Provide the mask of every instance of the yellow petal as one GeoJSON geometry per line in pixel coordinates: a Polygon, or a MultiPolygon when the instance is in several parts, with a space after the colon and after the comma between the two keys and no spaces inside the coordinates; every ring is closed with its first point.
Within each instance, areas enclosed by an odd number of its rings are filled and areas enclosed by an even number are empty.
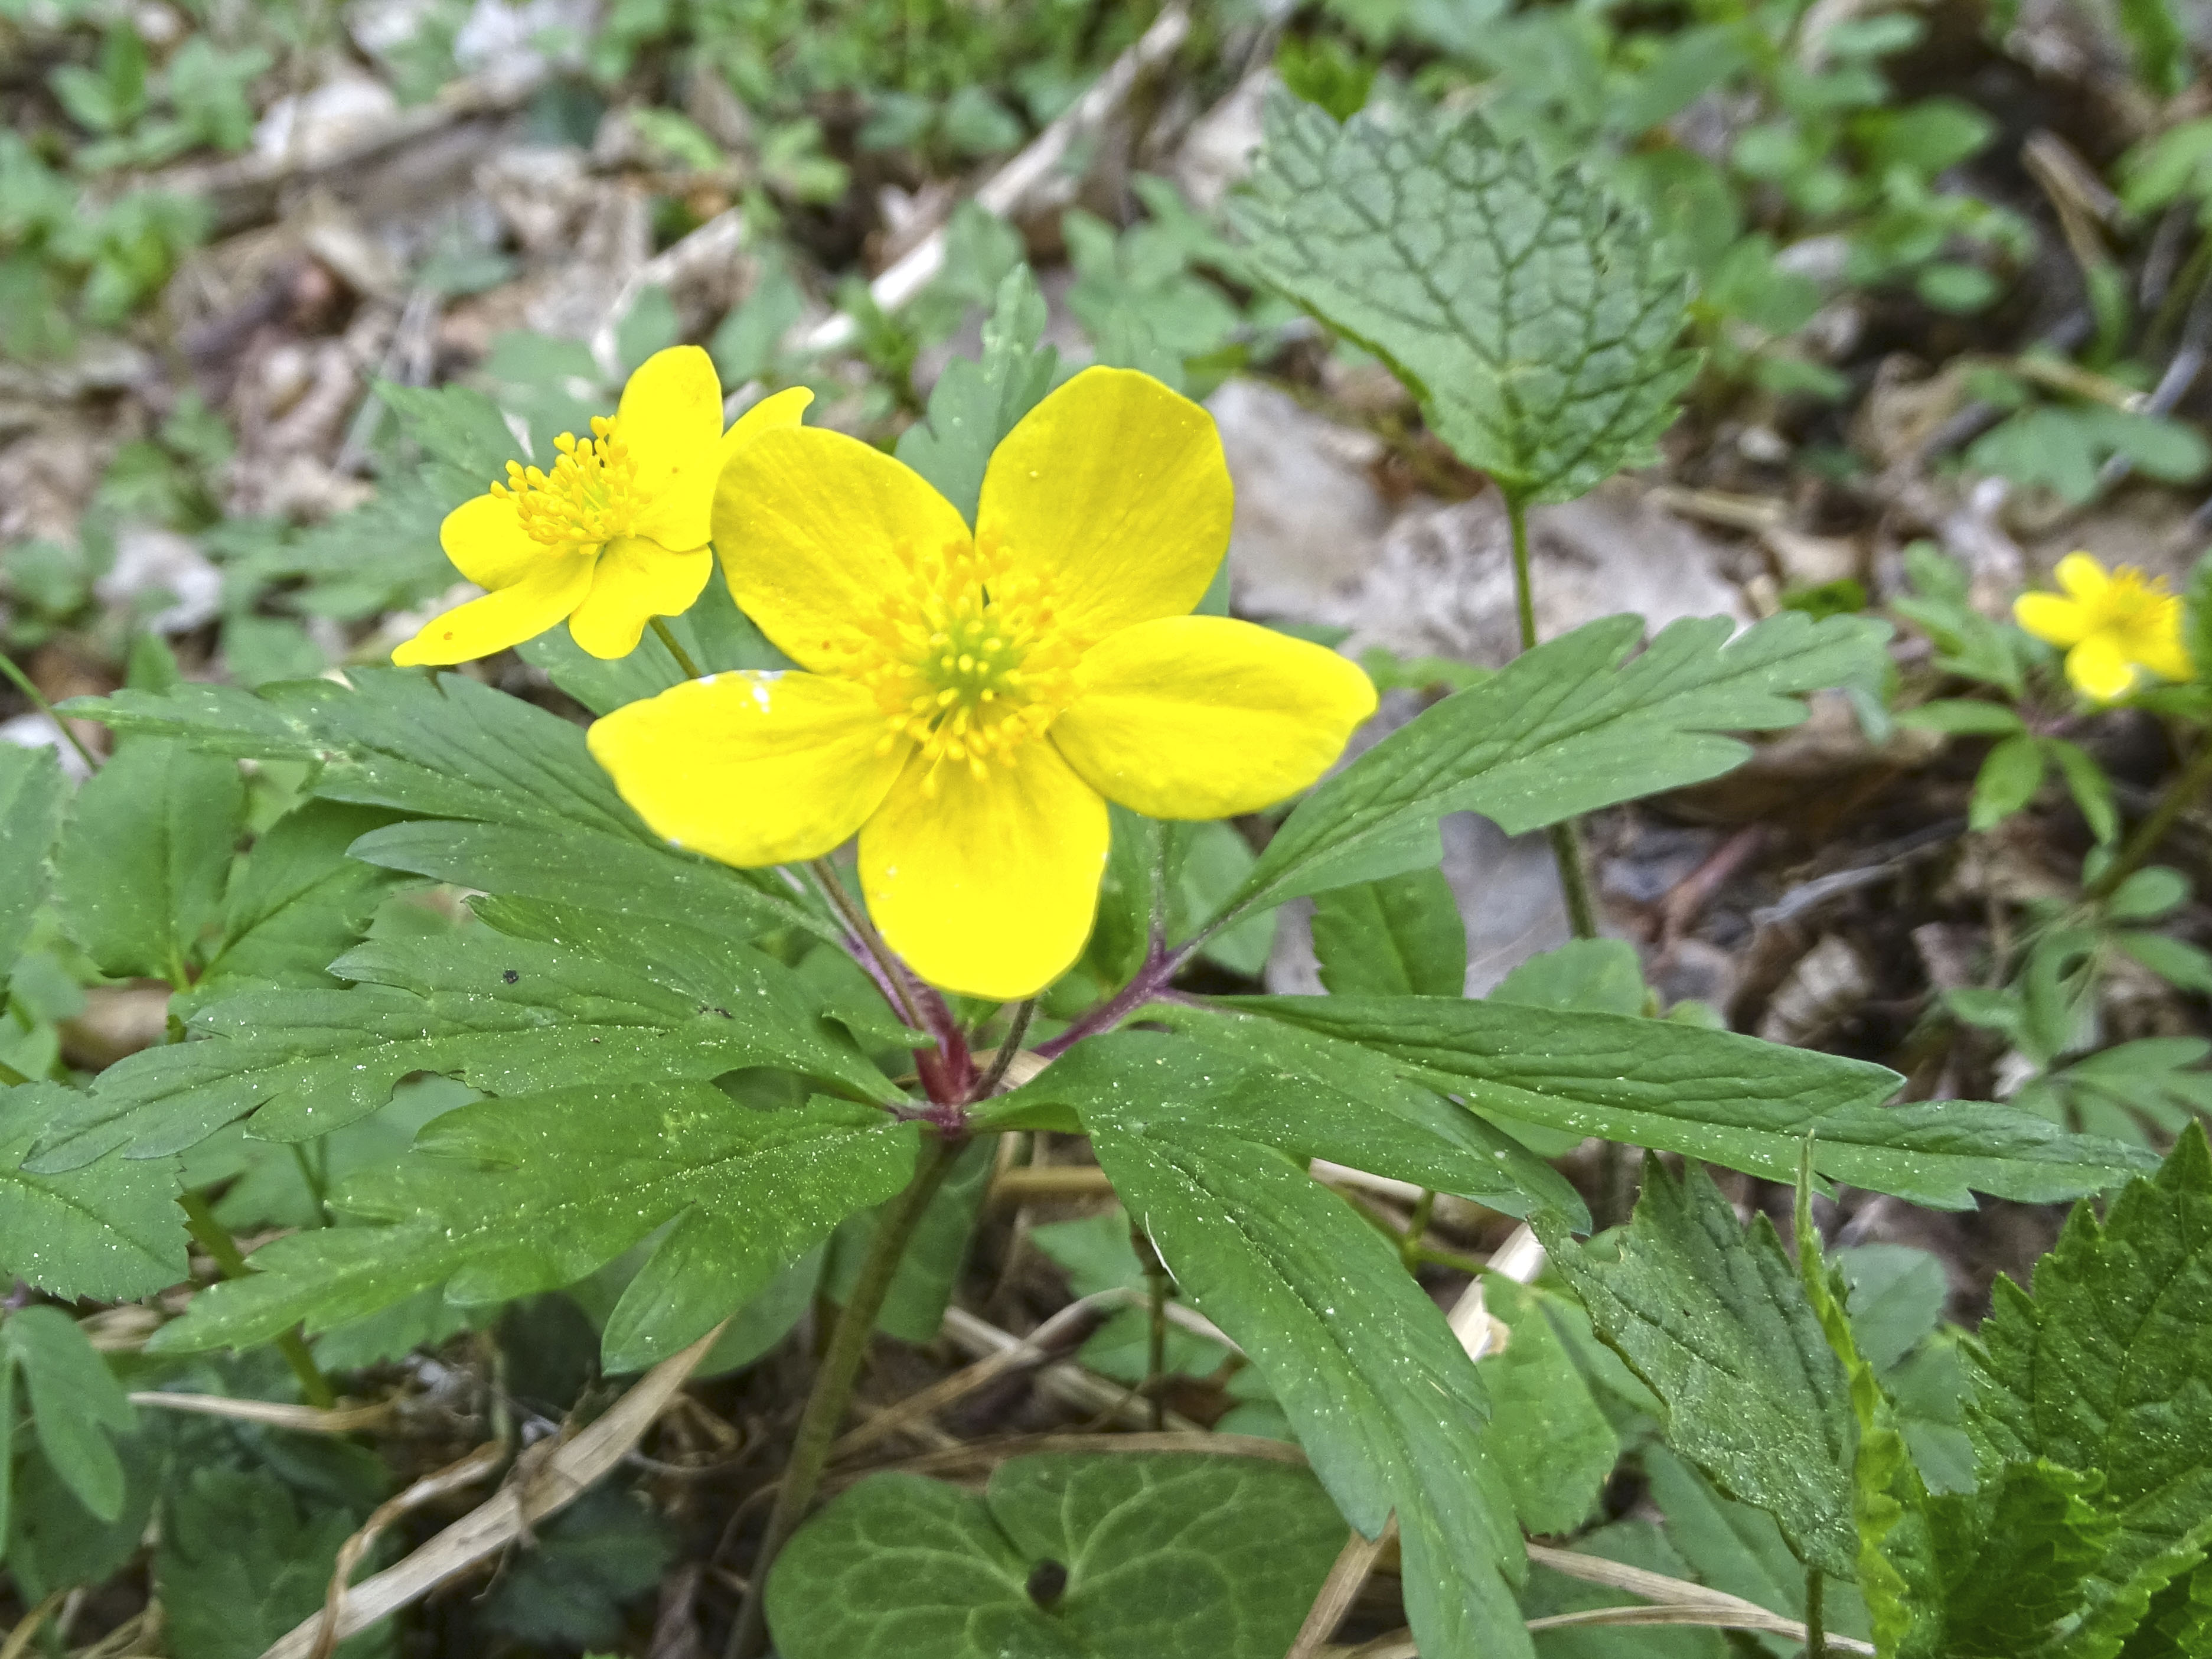
{"type": "Polygon", "coordinates": [[[487,494],[471,498],[447,514],[440,528],[441,546],[463,576],[489,591],[509,586],[524,579],[542,560],[568,556],[535,540],[525,531],[513,500],[487,494]]]}
{"type": "Polygon", "coordinates": [[[713,492],[721,459],[722,395],[712,360],[701,347],[684,345],[658,351],[638,368],[624,387],[617,416],[617,434],[637,467],[633,486],[641,507],[630,525],[631,532],[680,550],[704,547],[708,538],[713,492]]]}
{"type": "Polygon", "coordinates": [[[1156,818],[1209,818],[1255,811],[1311,785],[1339,756],[1354,727],[1375,710],[1376,694],[1364,671],[1333,651],[1250,623],[1194,615],[1152,621],[1115,633],[1085,655],[1076,671],[1077,696],[1051,727],[1050,738],[1083,779],[1109,799],[1156,818]]]}
{"type": "Polygon", "coordinates": [[[2127,660],[2114,636],[2107,631],[2089,635],[2069,652],[2064,663],[2069,679],[2084,694],[2100,702],[2111,702],[2126,694],[2135,685],[2136,671],[2127,660]]]}
{"type": "Polygon", "coordinates": [[[398,665],[452,665],[489,656],[537,636],[567,617],[584,598],[592,585],[593,560],[587,556],[554,555],[523,580],[442,613],[392,653],[392,661],[398,665]]]}
{"type": "Polygon", "coordinates": [[[704,547],[677,554],[641,537],[628,537],[609,544],[598,558],[591,587],[570,618],[570,631],[579,647],[603,659],[620,659],[636,648],[651,617],[681,615],[697,598],[712,572],[712,554],[704,547]]]}
{"type": "Polygon", "coordinates": [[[763,398],[746,409],[722,435],[716,475],[738,447],[769,430],[785,429],[799,427],[803,413],[813,400],[814,393],[805,386],[790,388],[763,398]]]}
{"type": "Polygon", "coordinates": [[[2075,600],[2045,592],[2031,592],[2021,595],[2014,601],[2014,612],[2017,623],[2029,634],[2055,646],[2068,647],[2079,643],[2094,624],[2086,606],[2075,600]]]}
{"type": "Polygon", "coordinates": [[[2195,665],[2180,635],[2181,604],[2176,600],[2144,637],[2136,653],[2136,660],[2159,677],[2171,682],[2186,682],[2195,678],[2195,665]]]}
{"type": "Polygon", "coordinates": [[[811,669],[835,670],[865,640],[859,625],[878,614],[884,599],[905,587],[906,572],[895,550],[901,542],[932,551],[947,543],[967,544],[969,530],[956,509],[908,466],[856,440],[821,428],[770,429],[739,447],[721,474],[714,512],[714,541],[734,596],[742,609],[790,658],[811,669]]]}
{"type": "Polygon", "coordinates": [[[617,710],[590,727],[587,744],[624,799],[658,835],[727,864],[758,866],[823,856],[851,837],[881,802],[904,763],[910,744],[878,753],[885,723],[871,695],[853,683],[802,673],[750,672],[710,675],[617,710]]]}
{"type": "Polygon", "coordinates": [[[934,793],[924,792],[928,764],[917,757],[860,833],[860,868],[868,908],[890,945],[927,981],[957,993],[1001,1000],[1025,997],[1042,988],[1074,962],[1091,931],[1108,852],[1109,821],[1105,803],[1047,743],[1032,742],[979,779],[964,766],[945,762],[934,768],[934,793]]]}
{"type": "Polygon", "coordinates": [[[2111,578],[2097,561],[2086,553],[2077,551],[2063,557],[2055,568],[2053,576],[2062,588],[2073,598],[2086,604],[2093,602],[2110,586],[2111,578]]]}
{"type": "Polygon", "coordinates": [[[994,452],[981,489],[976,528],[979,542],[996,538],[1021,566],[1050,576],[1058,613],[1079,638],[1093,641],[1134,623],[1188,613],[1204,595],[1227,547],[1234,492],[1214,422],[1205,409],[1135,371],[1093,367],[1075,376],[1026,415],[994,452]]]}

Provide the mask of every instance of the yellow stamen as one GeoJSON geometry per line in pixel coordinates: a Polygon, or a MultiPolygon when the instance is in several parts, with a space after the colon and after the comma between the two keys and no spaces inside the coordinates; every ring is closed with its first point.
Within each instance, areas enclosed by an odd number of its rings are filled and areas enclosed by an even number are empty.
{"type": "Polygon", "coordinates": [[[513,500],[523,529],[533,539],[547,546],[599,546],[629,533],[639,506],[635,489],[636,465],[612,418],[596,416],[591,422],[592,438],[580,441],[569,432],[554,439],[558,458],[551,472],[509,462],[505,482],[490,485],[493,495],[513,500]]]}

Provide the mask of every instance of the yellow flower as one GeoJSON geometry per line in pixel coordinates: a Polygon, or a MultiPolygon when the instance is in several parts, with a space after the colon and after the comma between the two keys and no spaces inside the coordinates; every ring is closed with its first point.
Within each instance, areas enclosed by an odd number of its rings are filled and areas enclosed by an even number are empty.
{"type": "Polygon", "coordinates": [[[857,832],[865,900],[887,939],[926,980],[959,993],[1005,1000],[1034,994],[1072,964],[1089,935],[1109,847],[1108,799],[1158,818],[1209,818],[1259,809],[1316,781],[1376,702],[1365,674],[1335,653],[1242,621],[1187,614],[1206,592],[1228,542],[1233,490],[1212,417],[1146,375],[1094,367],[1039,404],[996,448],[983,483],[975,528],[913,471],[860,441],[817,428],[775,431],[744,447],[722,474],[714,536],[738,603],[804,672],[719,674],[614,712],[591,728],[590,746],[626,799],[659,834],[727,863],[749,867],[822,856],[857,832]]]}
{"type": "Polygon", "coordinates": [[[796,426],[812,393],[797,388],[763,399],[723,432],[721,389],[710,357],[696,346],[678,346],[654,354],[630,376],[613,418],[594,417],[586,440],[563,432],[555,441],[559,455],[550,473],[509,462],[507,478],[451,513],[441,526],[441,545],[461,574],[489,592],[436,617],[392,653],[396,665],[448,665],[482,658],[532,638],[566,618],[576,643],[596,657],[616,659],[634,651],[650,617],[681,614],[697,599],[711,572],[710,532],[715,482],[738,447],[766,431],[796,426]]]}
{"type": "Polygon", "coordinates": [[[2069,678],[2082,693],[2102,702],[2115,700],[2136,687],[2142,669],[2170,682],[2191,679],[2195,671],[2181,635],[2183,601],[2168,592],[2163,580],[2148,578],[2136,568],[2124,566],[2109,574],[2088,554],[2075,551],[2059,562],[2054,574],[2065,596],[2033,592],[2015,600],[2014,618],[2027,633],[2067,650],[2065,669],[2069,678]]]}

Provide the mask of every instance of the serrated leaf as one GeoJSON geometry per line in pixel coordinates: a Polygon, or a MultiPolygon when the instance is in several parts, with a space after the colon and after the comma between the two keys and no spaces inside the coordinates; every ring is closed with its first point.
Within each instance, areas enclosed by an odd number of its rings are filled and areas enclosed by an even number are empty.
{"type": "Polygon", "coordinates": [[[182,1214],[172,1202],[180,1186],[174,1158],[128,1160],[113,1154],[58,1174],[33,1174],[19,1167],[39,1139],[82,1097],[58,1085],[40,1082],[0,1091],[0,1273],[25,1280],[52,1297],[125,1302],[183,1280],[187,1268],[182,1214]]]}
{"type": "Polygon", "coordinates": [[[748,947],[672,926],[647,927],[622,918],[588,935],[589,913],[572,913],[561,945],[477,928],[441,937],[368,941],[331,966],[353,989],[252,991],[198,1012],[191,1025],[208,1038],[145,1050],[111,1066],[51,1125],[31,1165],[42,1172],[73,1168],[120,1146],[136,1158],[179,1151],[257,1108],[255,1133],[271,1139],[306,1139],[356,1121],[384,1104],[395,1084],[415,1071],[438,1072],[495,1095],[571,1085],[707,1079],[738,1067],[765,1065],[799,1072],[854,1097],[890,1103],[903,1097],[836,1030],[822,1021],[804,987],[786,969],[748,947]]]}
{"type": "Polygon", "coordinates": [[[1668,1442],[1730,1496],[1766,1510],[1807,1564],[1849,1578],[1859,1548],[1847,1470],[1858,1442],[1844,1376],[1777,1234],[1762,1214],[1747,1231],[1711,1179],[1693,1164],[1680,1179],[1648,1160],[1642,1196],[1611,1260],[1540,1218],[1538,1228],[1558,1267],[1581,1297],[1601,1337],[1666,1404],[1668,1442]]]}
{"type": "Polygon", "coordinates": [[[1488,994],[1492,1002],[1565,1011],[1579,1011],[1639,1016],[1645,1012],[1650,996],[1636,947],[1624,939],[1575,939],[1528,958],[1513,969],[1488,994]]]}
{"type": "Polygon", "coordinates": [[[255,1252],[256,1274],[205,1291],[158,1339],[162,1349],[193,1350],[263,1341],[298,1322],[316,1333],[389,1306],[441,1282],[452,1304],[495,1303],[574,1283],[674,1219],[679,1224],[627,1287],[609,1321],[608,1370],[635,1370],[696,1338],[819,1241],[847,1214],[896,1194],[911,1174],[916,1131],[874,1109],[821,1100],[804,1107],[763,1112],[708,1085],[572,1089],[465,1105],[434,1121],[407,1159],[361,1173],[332,1194],[337,1206],[384,1224],[300,1231],[255,1252]]]}
{"type": "Polygon", "coordinates": [[[1327,891],[1316,899],[1311,933],[1322,982],[1330,993],[1351,995],[1419,995],[1455,997],[1463,994],[1468,956],[1467,933],[1455,895],[1440,868],[1430,867],[1327,891]]]}
{"type": "Polygon", "coordinates": [[[1942,1599],[1943,1642],[1929,1651],[1964,1659],[2014,1659],[2041,1650],[2057,1628],[2081,1607],[2086,1577],[2105,1556],[2118,1517],[2092,1506],[2094,1478],[2040,1462],[2005,1465],[1973,1495],[1942,1495],[1929,1499],[1929,1524],[1942,1599]]]}
{"type": "MultiPolygon", "coordinates": [[[[164,1613],[165,1639],[171,1651],[196,1659],[254,1659],[322,1606],[337,1553],[355,1526],[354,1518],[338,1510],[301,1510],[289,1488],[264,1473],[202,1467],[185,1473],[164,1496],[163,1524],[154,1564],[154,1582],[164,1613]]],[[[337,1659],[362,1659],[393,1647],[391,1626],[386,1624],[337,1648],[337,1659]]]]}
{"type": "Polygon", "coordinates": [[[1804,718],[1802,694],[1861,678],[1887,635],[1887,624],[1850,616],[1816,620],[1793,611],[1735,634],[1726,618],[1684,619],[1668,625],[1631,662],[1644,630],[1638,617],[1604,617],[1525,653],[1487,681],[1444,698],[1313,790],[1283,824],[1213,925],[1296,896],[1437,861],[1436,821],[1449,811],[1477,811],[1515,835],[1618,802],[1718,776],[1748,758],[1749,747],[1727,732],[1787,727],[1804,718]]]}
{"type": "MultiPolygon", "coordinates": [[[[1649,1481],[1651,1498],[1665,1518],[1668,1539],[1681,1552],[1696,1581],[1793,1618],[1802,1618],[1806,1574],[1768,1511],[1723,1496],[1689,1463],[1660,1443],[1645,1444],[1637,1454],[1649,1481]]],[[[1802,1645],[1763,1637],[1760,1643],[1778,1659],[1788,1659],[1802,1650],[1802,1645]]],[[[1838,1616],[1830,1626],[1852,1634],[1851,1621],[1838,1616]]]]}
{"type": "MultiPolygon", "coordinates": [[[[556,626],[515,647],[524,660],[545,671],[557,687],[598,715],[655,696],[690,678],[654,629],[648,629],[631,653],[612,660],[596,658],[577,645],[567,627],[556,626]]],[[[707,585],[688,611],[660,620],[702,673],[788,669],[792,664],[738,608],[719,562],[711,568],[707,585]]]]}
{"type": "Polygon", "coordinates": [[[623,1607],[657,1584],[676,1550],[669,1526],[640,1494],[604,1486],[592,1490],[538,1530],[529,1548],[507,1565],[483,1604],[482,1617],[487,1627],[531,1645],[571,1650],[580,1644],[616,1644],[623,1633],[623,1607]]]}
{"type": "Polygon", "coordinates": [[[50,879],[48,860],[60,823],[65,788],[59,766],[51,750],[0,743],[0,994],[4,994],[14,963],[28,936],[33,919],[46,895],[50,879]]]}
{"type": "Polygon", "coordinates": [[[2139,1148],[2065,1133],[2033,1115],[1989,1103],[1942,1102],[1882,1106],[1900,1079],[1882,1066],[1672,1022],[1442,999],[1224,998],[1218,1005],[1371,1048],[1394,1060],[1405,1077],[1462,1097],[1476,1109],[1558,1129],[1670,1151],[1778,1180],[1792,1179],[1805,1136],[1814,1134],[1816,1169],[1832,1178],[1941,1208],[1972,1208],[1973,1190],[2033,1202],[2112,1186],[2151,1161],[2139,1148]]]}
{"type": "MultiPolygon", "coordinates": [[[[691,896],[696,920],[749,934],[768,926],[798,925],[834,939],[836,933],[811,913],[738,871],[667,846],[630,812],[588,751],[580,727],[457,673],[432,678],[409,670],[354,670],[349,687],[320,680],[278,684],[251,693],[232,687],[187,684],[166,696],[126,691],[70,707],[120,732],[166,735],[216,754],[317,763],[312,792],[323,799],[388,808],[410,817],[526,831],[521,841],[455,830],[446,842],[427,830],[404,845],[419,873],[494,892],[507,879],[532,896],[531,863],[562,843],[560,876],[579,866],[594,869],[592,891],[679,885],[691,896]]],[[[574,897],[574,884],[550,896],[574,897]]]]}
{"type": "Polygon", "coordinates": [[[1040,1659],[1279,1659],[1342,1542],[1343,1523],[1310,1474],[1294,1467],[1235,1457],[1061,1454],[1013,1459],[1000,1465],[980,1495],[904,1474],[872,1475],[836,1498],[793,1539],[769,1577],[767,1610],[778,1649],[788,1659],[841,1659],[876,1652],[926,1659],[995,1659],[1014,1652],[1040,1659]]]}
{"type": "Polygon", "coordinates": [[[1265,135],[1249,195],[1231,208],[1258,273],[1324,321],[1383,359],[1420,400],[1430,426],[1462,458],[1521,501],[1571,499],[1623,467],[1646,464],[1698,361],[1678,343],[1687,323],[1688,281],[1642,218],[1608,198],[1579,167],[1551,167],[1527,144],[1504,144],[1478,117],[1437,118],[1400,106],[1388,117],[1358,116],[1340,129],[1321,111],[1277,91],[1265,106],[1265,135]]]}
{"type": "Polygon", "coordinates": [[[102,1521],[112,1521],[120,1513],[125,1498],[125,1474],[108,1437],[133,1431],[137,1416],[125,1393],[75,1322],[58,1307],[32,1306],[16,1310],[0,1322],[0,1364],[20,1367],[40,1448],[56,1474],[88,1510],[102,1521]]]}
{"type": "Polygon", "coordinates": [[[57,890],[64,927],[104,974],[163,978],[181,988],[200,934],[218,912],[231,859],[243,826],[244,788],[235,764],[225,757],[199,753],[180,743],[142,739],[121,743],[105,766],[80,788],[56,854],[57,890]]]}
{"type": "MultiPolygon", "coordinates": [[[[1103,1105],[1086,1121],[1097,1154],[1130,1212],[1148,1231],[1182,1294],[1239,1344],[1273,1392],[1322,1482],[1352,1524],[1372,1538],[1394,1510],[1401,1525],[1407,1620],[1428,1659],[1508,1659],[1531,1652],[1508,1581],[1523,1572],[1523,1555],[1508,1496],[1484,1444],[1485,1392],[1472,1364],[1431,1301],[1405,1273],[1394,1249],[1341,1199],[1316,1184],[1296,1162],[1219,1129],[1158,1120],[1125,1123],[1115,1106],[1103,1105]]],[[[1127,1107],[1141,1120],[1142,1097],[1127,1107]]]]}
{"type": "Polygon", "coordinates": [[[1995,1285],[1993,1310],[1967,1353],[1974,1382],[1967,1422],[1980,1456],[1990,1466],[2042,1460],[2104,1480],[2093,1501],[2100,1512],[2117,1517],[2118,1533],[2088,1581],[2086,1614],[2055,1652],[2071,1659],[2110,1659],[2142,1619],[2152,1597],[2173,1578],[2195,1568],[2212,1545],[2212,1160],[2201,1125],[2191,1125],[2154,1177],[2129,1183],[2100,1223],[2087,1206],[2076,1206],[2054,1249],[2037,1263],[2030,1294],[2004,1278],[1995,1285]]]}
{"type": "Polygon", "coordinates": [[[1521,1212],[1537,1202],[1574,1212],[1580,1202],[1557,1173],[1516,1149],[1510,1138],[1429,1091],[1399,1084],[1358,1053],[1264,1024],[1185,1012],[1182,1032],[1121,1031],[1085,1041],[1022,1088],[996,1100],[975,1117],[978,1127],[1076,1127],[1101,1114],[1127,1126],[1179,1125],[1216,1129],[1309,1159],[1321,1158],[1521,1212]]]}
{"type": "Polygon", "coordinates": [[[2212,1655],[2212,1566],[2201,1566],[2191,1574],[2174,1579],[2154,1596],[2141,1624],[2130,1634],[2119,1659],[2206,1659],[2212,1655]]]}
{"type": "Polygon", "coordinates": [[[956,357],[948,363],[931,391],[927,414],[902,433],[896,449],[898,459],[920,473],[972,524],[990,453],[1051,387],[1058,362],[1057,349],[1040,344],[1048,312],[1027,264],[1017,264],[1000,283],[992,314],[983,326],[981,360],[956,357]]]}
{"type": "Polygon", "coordinates": [[[1511,1334],[1502,1349],[1485,1355],[1476,1366],[1490,1396],[1492,1430],[1487,1441],[1513,1500],[1522,1528],[1537,1535],[1575,1533],[1589,1519],[1620,1455],[1620,1442],[1550,1321],[1544,1294],[1497,1276],[1486,1280],[1486,1310],[1506,1326],[1511,1334]]]}

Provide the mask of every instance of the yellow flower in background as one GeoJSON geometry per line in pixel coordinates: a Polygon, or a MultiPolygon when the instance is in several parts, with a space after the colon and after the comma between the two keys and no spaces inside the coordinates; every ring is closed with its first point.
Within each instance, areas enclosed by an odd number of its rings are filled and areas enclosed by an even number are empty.
{"type": "Polygon", "coordinates": [[[2031,592],[2015,600],[2014,618],[2027,633],[2067,650],[2064,672],[2077,690],[2100,702],[2112,702],[2136,688],[2144,670],[2170,682],[2192,678],[2195,670],[2182,639],[2183,600],[2168,592],[2163,580],[2149,578],[2136,568],[2123,566],[2109,574],[2088,554],[2075,551],[2059,562],[2054,574],[2064,595],[2031,592]]]}
{"type": "Polygon", "coordinates": [[[1233,489],[1211,416],[1142,374],[1094,367],[1037,404],[993,453],[972,533],[957,510],[903,464],[855,440],[817,428],[771,431],[744,447],[724,471],[714,513],[714,538],[737,601],[801,670],[713,675],[618,710],[592,726],[589,744],[626,799],[665,837],[733,866],[762,866],[824,855],[858,831],[864,897],[886,939],[927,981],[963,994],[1006,1000],[1036,993],[1073,963],[1091,930],[1109,847],[1108,799],[1157,818],[1212,818],[1269,805],[1316,781],[1376,702],[1366,675],[1336,653],[1242,621],[1188,614],[1207,590],[1228,543],[1233,489]]]}
{"type": "Polygon", "coordinates": [[[763,399],[724,432],[721,388],[710,357],[696,346],[678,346],[654,354],[629,379],[614,417],[594,417],[586,440],[564,432],[555,441],[559,455],[550,473],[509,462],[507,478],[449,514],[441,526],[441,545],[461,574],[489,592],[434,618],[392,655],[398,665],[454,664],[484,657],[529,640],[566,618],[577,645],[598,658],[616,659],[635,650],[651,617],[681,614],[696,600],[711,573],[710,532],[715,485],[723,466],[740,445],[767,431],[796,426],[812,394],[799,387],[763,399]]]}

